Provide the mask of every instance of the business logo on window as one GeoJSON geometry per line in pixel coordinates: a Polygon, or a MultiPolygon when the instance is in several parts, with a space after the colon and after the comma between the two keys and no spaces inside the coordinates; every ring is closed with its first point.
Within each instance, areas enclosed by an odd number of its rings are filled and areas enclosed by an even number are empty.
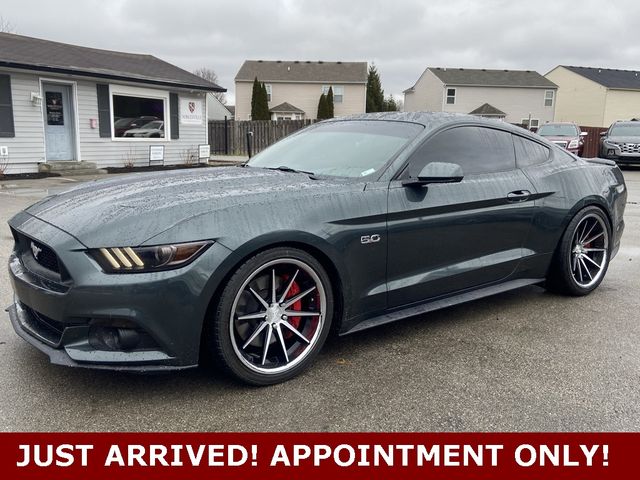
{"type": "Polygon", "coordinates": [[[180,124],[187,124],[200,125],[204,122],[203,104],[202,100],[190,98],[180,98],[180,124]]]}

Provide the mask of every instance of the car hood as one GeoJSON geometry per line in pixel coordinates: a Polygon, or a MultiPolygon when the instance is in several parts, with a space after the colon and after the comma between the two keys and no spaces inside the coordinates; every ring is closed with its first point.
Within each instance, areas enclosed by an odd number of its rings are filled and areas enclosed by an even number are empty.
{"type": "Polygon", "coordinates": [[[605,140],[615,143],[640,143],[640,136],[607,136],[609,137],[605,137],[605,140]]]}
{"type": "Polygon", "coordinates": [[[325,179],[313,180],[306,174],[277,171],[257,168],[220,167],[188,169],[179,171],[126,175],[112,179],[89,182],[60,194],[48,197],[28,208],[27,213],[59,228],[72,235],[87,247],[94,248],[113,246],[137,246],[154,236],[171,228],[190,218],[223,209],[236,208],[255,203],[264,203],[283,195],[293,196],[327,194],[343,185],[345,181],[325,179]]]}

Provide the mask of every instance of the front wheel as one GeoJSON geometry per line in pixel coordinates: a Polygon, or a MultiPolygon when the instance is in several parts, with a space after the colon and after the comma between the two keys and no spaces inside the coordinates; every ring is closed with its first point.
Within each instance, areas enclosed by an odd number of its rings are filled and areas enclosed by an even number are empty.
{"type": "Polygon", "coordinates": [[[208,339],[214,354],[227,371],[244,382],[256,385],[267,385],[285,381],[297,375],[311,363],[326,340],[332,322],[334,303],[330,280],[322,265],[312,256],[301,250],[290,248],[274,248],[260,253],[243,263],[232,276],[221,294],[214,317],[208,320],[213,323],[208,339]]]}
{"type": "Polygon", "coordinates": [[[547,285],[550,290],[576,296],[586,295],[592,291],[601,283],[608,268],[610,252],[610,238],[611,234],[608,220],[602,210],[594,206],[585,208],[576,214],[569,224],[558,245],[547,280],[547,285]]]}

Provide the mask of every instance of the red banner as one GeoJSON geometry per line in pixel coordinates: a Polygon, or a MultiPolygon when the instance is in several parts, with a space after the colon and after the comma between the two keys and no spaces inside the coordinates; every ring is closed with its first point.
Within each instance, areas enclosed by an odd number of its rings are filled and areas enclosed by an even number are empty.
{"type": "Polygon", "coordinates": [[[2,433],[0,437],[0,471],[6,479],[63,479],[80,478],[103,479],[226,479],[257,478],[262,479],[400,479],[417,478],[440,479],[616,479],[637,478],[639,467],[640,433],[314,433],[2,433]]]}

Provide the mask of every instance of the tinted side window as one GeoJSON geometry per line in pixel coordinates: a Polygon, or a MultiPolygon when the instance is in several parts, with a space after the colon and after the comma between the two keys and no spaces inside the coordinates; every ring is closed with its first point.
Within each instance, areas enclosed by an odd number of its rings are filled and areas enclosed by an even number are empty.
{"type": "Polygon", "coordinates": [[[465,175],[503,171],[515,169],[515,158],[513,141],[510,133],[494,129],[479,127],[456,127],[440,133],[418,148],[411,158],[408,169],[403,176],[417,176],[425,165],[432,162],[454,163],[460,165],[465,175]]]}
{"type": "Polygon", "coordinates": [[[550,149],[540,144],[516,135],[514,135],[514,142],[518,167],[524,167],[541,164],[548,160],[550,153],[550,149]]]}

